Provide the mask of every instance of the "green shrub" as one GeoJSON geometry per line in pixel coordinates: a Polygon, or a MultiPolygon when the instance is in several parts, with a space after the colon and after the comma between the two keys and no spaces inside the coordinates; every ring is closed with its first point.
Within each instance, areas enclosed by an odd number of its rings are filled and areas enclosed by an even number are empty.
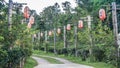
{"type": "Polygon", "coordinates": [[[6,66],[4,65],[6,64],[8,60],[7,59],[8,55],[7,51],[0,49],[0,67],[6,66]]]}
{"type": "Polygon", "coordinates": [[[11,49],[13,50],[8,50],[8,60],[7,64],[8,62],[8,67],[9,67],[13,66],[11,67],[14,68],[18,65],[19,65],[20,61],[25,57],[24,51],[20,48],[16,47],[16,48],[11,49]]]}

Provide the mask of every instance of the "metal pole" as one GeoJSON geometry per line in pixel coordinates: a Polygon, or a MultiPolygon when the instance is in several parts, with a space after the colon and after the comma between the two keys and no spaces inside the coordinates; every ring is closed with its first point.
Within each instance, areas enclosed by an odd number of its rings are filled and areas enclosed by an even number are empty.
{"type": "Polygon", "coordinates": [[[91,31],[91,16],[88,15],[87,17],[88,19],[88,29],[89,33],[90,45],[90,51],[89,49],[90,55],[90,61],[93,61],[93,48],[92,50],[93,46],[92,38],[91,31]]]}
{"type": "Polygon", "coordinates": [[[115,45],[117,52],[117,60],[116,58],[117,62],[117,68],[120,68],[119,53],[119,49],[117,41],[118,41],[118,36],[117,38],[118,34],[118,31],[117,18],[116,5],[116,3],[114,2],[112,2],[112,14],[113,26],[114,30],[113,28],[114,32],[115,44],[115,45]]]}
{"type": "Polygon", "coordinates": [[[112,2],[112,14],[113,26],[114,33],[115,43],[116,48],[118,48],[118,43],[117,45],[118,37],[117,39],[118,32],[117,19],[116,7],[116,3],[114,2],[112,2]]]}
{"type": "Polygon", "coordinates": [[[8,29],[11,30],[12,26],[12,8],[13,4],[12,0],[9,0],[9,4],[8,11],[8,29]]]}
{"type": "MultiPolygon", "coordinates": [[[[56,54],[56,29],[54,24],[54,54],[56,54]]],[[[56,24],[56,23],[55,22],[55,24],[56,24]]]]}
{"type": "Polygon", "coordinates": [[[74,34],[76,35],[74,35],[75,39],[74,43],[75,47],[75,55],[77,58],[77,24],[74,26],[75,32],[74,34]]]}
{"type": "Polygon", "coordinates": [[[33,48],[34,44],[34,36],[32,34],[32,50],[34,50],[34,46],[33,48]]]}
{"type": "Polygon", "coordinates": [[[47,31],[45,31],[45,44],[46,42],[45,47],[45,52],[47,52],[47,44],[48,40],[47,35],[47,31]]]}
{"type": "Polygon", "coordinates": [[[64,24],[64,48],[67,48],[66,41],[66,26],[64,24]]]}
{"type": "MultiPolygon", "coordinates": [[[[56,25],[57,27],[56,23],[56,19],[55,18],[54,27],[54,54],[56,55],[57,54],[56,49],[56,25]]],[[[57,17],[57,6],[55,4],[55,14],[56,12],[55,16],[57,17]]]]}
{"type": "Polygon", "coordinates": [[[56,28],[54,26],[54,54],[58,54],[56,52],[56,28]]]}
{"type": "MultiPolygon", "coordinates": [[[[12,10],[13,4],[12,0],[9,0],[8,9],[8,30],[11,31],[12,27],[12,10]]],[[[13,48],[11,44],[10,45],[10,49],[12,49],[13,48]]],[[[11,33],[10,31],[9,35],[11,33]]]]}
{"type": "Polygon", "coordinates": [[[40,32],[38,32],[38,47],[39,45],[38,49],[40,50],[40,32]]]}

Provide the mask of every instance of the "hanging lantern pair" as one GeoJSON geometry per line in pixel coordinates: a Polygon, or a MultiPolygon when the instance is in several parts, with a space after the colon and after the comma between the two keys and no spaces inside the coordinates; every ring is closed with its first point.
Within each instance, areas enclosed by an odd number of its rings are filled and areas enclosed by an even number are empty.
{"type": "Polygon", "coordinates": [[[30,14],[29,16],[29,7],[27,5],[24,9],[24,16],[25,18],[29,18],[30,14]]]}
{"type": "Polygon", "coordinates": [[[106,13],[104,9],[100,9],[99,12],[99,16],[100,20],[102,20],[103,21],[106,17],[106,13]]]}
{"type": "Polygon", "coordinates": [[[69,24],[67,24],[67,30],[71,30],[71,25],[69,24]]]}
{"type": "Polygon", "coordinates": [[[78,22],[78,28],[81,28],[79,29],[83,28],[83,22],[84,21],[80,20],[78,22]]]}

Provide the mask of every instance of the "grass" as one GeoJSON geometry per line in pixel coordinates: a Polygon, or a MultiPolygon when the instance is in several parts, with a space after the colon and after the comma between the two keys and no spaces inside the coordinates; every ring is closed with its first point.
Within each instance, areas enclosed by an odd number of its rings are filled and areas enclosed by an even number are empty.
{"type": "Polygon", "coordinates": [[[33,55],[44,59],[45,59],[49,62],[53,64],[63,64],[63,63],[55,59],[48,57],[41,56],[37,55],[33,55]]]}
{"type": "MultiPolygon", "coordinates": [[[[38,51],[36,49],[33,53],[38,55],[42,55],[51,56],[64,58],[72,62],[86,65],[93,66],[95,68],[117,68],[113,66],[113,65],[102,62],[95,62],[83,61],[79,58],[81,57],[75,57],[69,56],[59,55],[55,55],[52,53],[46,53],[42,51],[38,51]]],[[[49,58],[48,57],[48,59],[49,59],[49,58]]]]}
{"type": "Polygon", "coordinates": [[[61,56],[61,57],[66,59],[72,62],[81,64],[86,65],[93,66],[95,68],[117,68],[113,66],[113,65],[102,62],[95,62],[83,61],[78,57],[74,57],[66,56],[68,57],[61,56]]]}
{"type": "Polygon", "coordinates": [[[24,67],[25,68],[34,68],[37,64],[37,62],[33,59],[31,57],[27,59],[25,64],[24,67]]]}

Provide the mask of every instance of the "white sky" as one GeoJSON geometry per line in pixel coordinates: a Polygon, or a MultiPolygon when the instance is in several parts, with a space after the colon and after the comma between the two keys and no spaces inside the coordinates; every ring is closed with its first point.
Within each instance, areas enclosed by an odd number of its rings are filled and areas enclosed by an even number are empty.
{"type": "MultiPolygon", "coordinates": [[[[62,2],[69,1],[70,2],[72,7],[74,8],[76,6],[75,1],[76,0],[13,0],[13,2],[26,3],[27,3],[27,6],[31,9],[36,10],[36,11],[39,15],[40,11],[41,13],[42,11],[45,7],[52,5],[51,6],[55,4],[56,2],[59,3],[60,6],[62,3],[62,2]]],[[[9,1],[7,0],[6,0],[7,2],[9,1]]]]}

